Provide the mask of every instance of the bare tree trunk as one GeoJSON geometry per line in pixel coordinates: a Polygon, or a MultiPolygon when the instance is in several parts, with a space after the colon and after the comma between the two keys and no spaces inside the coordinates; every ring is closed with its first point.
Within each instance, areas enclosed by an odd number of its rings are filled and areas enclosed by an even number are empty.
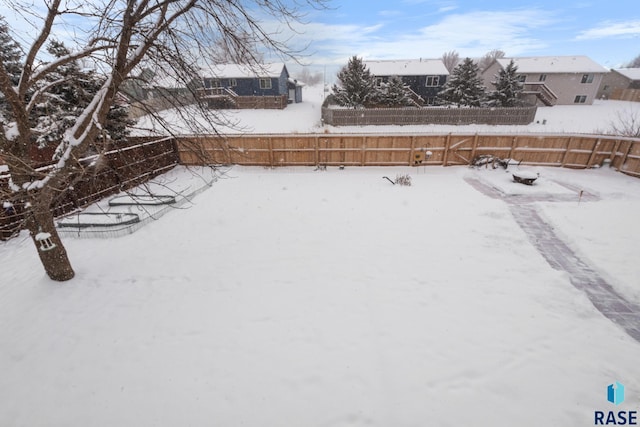
{"type": "Polygon", "coordinates": [[[48,207],[45,209],[34,209],[27,221],[27,226],[37,251],[42,264],[49,278],[55,281],[66,281],[71,279],[76,275],[68,258],[66,250],[56,230],[54,222],[53,214],[48,207]],[[46,245],[37,238],[42,237],[42,233],[48,233],[51,245],[46,245]]]}

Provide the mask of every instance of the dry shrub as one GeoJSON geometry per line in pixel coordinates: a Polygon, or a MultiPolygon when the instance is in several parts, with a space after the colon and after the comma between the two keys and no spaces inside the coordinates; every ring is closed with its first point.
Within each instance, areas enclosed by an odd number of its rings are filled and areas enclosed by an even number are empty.
{"type": "Polygon", "coordinates": [[[410,175],[406,174],[402,175],[397,175],[395,180],[395,184],[403,186],[411,186],[411,179],[410,175]]]}

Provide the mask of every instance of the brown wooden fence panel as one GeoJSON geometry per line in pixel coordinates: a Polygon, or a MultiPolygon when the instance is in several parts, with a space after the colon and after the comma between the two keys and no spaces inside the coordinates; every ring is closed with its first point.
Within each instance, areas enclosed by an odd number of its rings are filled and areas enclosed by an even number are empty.
{"type": "Polygon", "coordinates": [[[640,177],[640,143],[627,141],[619,146],[623,149],[619,153],[620,155],[617,163],[619,171],[633,176],[640,177]]]}
{"type": "Polygon", "coordinates": [[[631,101],[636,102],[640,102],[640,89],[615,89],[609,99],[616,100],[631,101]]]}
{"type": "Polygon", "coordinates": [[[392,125],[444,124],[454,125],[471,124],[514,125],[525,125],[533,122],[537,109],[536,105],[526,107],[498,108],[459,108],[455,107],[393,108],[359,109],[331,108],[322,107],[322,119],[324,123],[336,126],[392,125]]]}
{"type": "Polygon", "coordinates": [[[517,160],[523,164],[580,168],[594,167],[609,161],[614,168],[630,175],[640,176],[640,139],[591,135],[506,135],[502,134],[392,135],[320,134],[295,134],[291,135],[259,135],[216,137],[179,138],[176,143],[182,164],[229,164],[279,166],[312,165],[344,166],[467,165],[478,155],[490,155],[517,160]]]}

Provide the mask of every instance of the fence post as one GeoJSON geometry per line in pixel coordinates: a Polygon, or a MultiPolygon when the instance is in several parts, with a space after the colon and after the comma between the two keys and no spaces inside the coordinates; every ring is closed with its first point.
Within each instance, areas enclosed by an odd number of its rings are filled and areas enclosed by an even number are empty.
{"type": "Polygon", "coordinates": [[[445,141],[445,151],[443,157],[443,166],[448,166],[448,157],[451,139],[451,133],[449,133],[445,141]]]}
{"type": "Polygon", "coordinates": [[[365,166],[366,153],[367,141],[367,136],[364,136],[363,139],[361,147],[361,166],[365,166]]]}
{"type": "Polygon", "coordinates": [[[270,167],[274,167],[274,163],[273,144],[272,139],[270,136],[267,141],[268,142],[269,158],[270,167]]]}
{"type": "Polygon", "coordinates": [[[618,151],[620,147],[622,141],[619,138],[615,143],[609,158],[610,164],[615,167],[615,161],[617,157],[618,151]]]}
{"type": "Polygon", "coordinates": [[[619,171],[622,170],[631,151],[633,146],[633,141],[628,141],[628,146],[627,150],[626,150],[619,167],[618,169],[619,171]]]}
{"type": "Polygon", "coordinates": [[[568,155],[570,152],[573,139],[572,137],[569,137],[566,149],[561,162],[562,167],[564,167],[566,164],[568,155]]]}
{"type": "Polygon", "coordinates": [[[479,136],[477,132],[476,132],[473,143],[472,150],[470,158],[470,164],[473,163],[474,160],[476,156],[477,149],[479,136]]]}
{"type": "Polygon", "coordinates": [[[513,159],[513,154],[517,145],[517,136],[514,136],[512,140],[512,144],[510,149],[508,157],[509,159],[513,159]]]}
{"type": "Polygon", "coordinates": [[[411,146],[410,153],[408,161],[408,165],[410,166],[414,166],[415,164],[415,137],[413,134],[411,137],[411,146]]]}
{"type": "Polygon", "coordinates": [[[597,152],[597,150],[601,143],[601,139],[599,137],[596,141],[591,154],[587,162],[587,168],[590,168],[595,157],[597,152]]]}

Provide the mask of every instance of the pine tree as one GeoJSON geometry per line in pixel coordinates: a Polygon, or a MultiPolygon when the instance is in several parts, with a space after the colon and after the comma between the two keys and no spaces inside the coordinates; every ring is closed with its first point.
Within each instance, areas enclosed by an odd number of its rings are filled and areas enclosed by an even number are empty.
{"type": "Polygon", "coordinates": [[[637,56],[624,67],[628,68],[640,68],[640,55],[637,56]]]}
{"type": "MultiPolygon", "coordinates": [[[[19,45],[10,35],[8,26],[3,16],[0,16],[0,60],[8,74],[12,85],[16,86],[19,82],[21,71],[21,66],[22,52],[19,45]]],[[[4,97],[0,92],[0,124],[9,122],[11,115],[4,97]]]]}
{"type": "Polygon", "coordinates": [[[360,58],[353,56],[348,63],[338,74],[339,85],[333,85],[334,99],[338,105],[354,108],[361,108],[379,101],[379,92],[374,79],[370,72],[360,58]]]}
{"type": "Polygon", "coordinates": [[[19,81],[21,70],[21,64],[22,52],[18,43],[10,35],[8,26],[4,17],[0,15],[0,57],[4,66],[11,78],[13,84],[17,85],[19,81]]]}
{"type": "Polygon", "coordinates": [[[440,93],[438,94],[438,98],[445,103],[454,104],[460,106],[466,106],[479,107],[485,96],[485,88],[482,84],[482,81],[478,75],[479,71],[478,67],[470,58],[466,58],[462,63],[455,67],[451,75],[440,93]]]}
{"type": "MultiPolygon", "coordinates": [[[[40,86],[48,88],[42,102],[38,103],[32,112],[32,123],[33,131],[41,148],[51,144],[58,144],[63,137],[65,131],[74,125],[78,117],[86,107],[104,82],[104,78],[92,70],[83,70],[76,61],[71,61],[58,67],[54,72],[50,73],[40,86]]],[[[128,135],[127,126],[134,123],[128,119],[126,109],[120,106],[114,105],[109,111],[103,133],[98,137],[96,142],[111,140],[118,141],[124,139],[128,135]]],[[[47,51],[55,58],[63,58],[71,53],[62,42],[52,40],[47,47],[47,51]]]]}
{"type": "Polygon", "coordinates": [[[517,71],[518,67],[515,65],[512,59],[505,69],[501,69],[496,77],[496,81],[491,83],[496,87],[488,96],[489,101],[491,105],[503,107],[512,107],[517,106],[520,102],[520,95],[523,89],[523,84],[518,80],[517,71]]]}
{"type": "Polygon", "coordinates": [[[385,106],[392,107],[398,107],[414,105],[414,102],[410,96],[408,87],[399,76],[391,76],[388,81],[381,84],[380,91],[380,103],[385,106]]]}

